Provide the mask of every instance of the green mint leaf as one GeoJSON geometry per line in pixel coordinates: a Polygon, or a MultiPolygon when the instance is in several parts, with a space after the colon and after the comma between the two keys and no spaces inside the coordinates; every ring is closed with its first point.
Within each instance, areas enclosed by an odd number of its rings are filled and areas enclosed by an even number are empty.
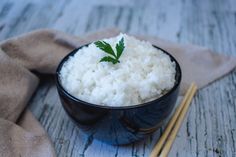
{"type": "Polygon", "coordinates": [[[116,57],[118,61],[125,47],[124,44],[124,38],[122,37],[123,38],[119,41],[120,42],[116,44],[116,46],[117,56],[116,57]]]}
{"type": "Polygon", "coordinates": [[[109,56],[106,56],[102,58],[99,62],[113,62],[111,63],[116,64],[118,61],[115,59],[109,56]]]}
{"type": "Polygon", "coordinates": [[[104,41],[98,41],[94,42],[95,45],[106,53],[112,56],[106,56],[101,59],[100,62],[112,62],[113,64],[120,63],[119,59],[122,54],[125,47],[124,44],[124,38],[122,37],[120,41],[116,44],[116,54],[115,54],[113,49],[112,48],[110,44],[104,41]]]}
{"type": "Polygon", "coordinates": [[[111,45],[104,41],[98,41],[94,42],[95,45],[102,50],[108,54],[112,55],[112,56],[116,57],[116,56],[111,46],[111,45]]]}

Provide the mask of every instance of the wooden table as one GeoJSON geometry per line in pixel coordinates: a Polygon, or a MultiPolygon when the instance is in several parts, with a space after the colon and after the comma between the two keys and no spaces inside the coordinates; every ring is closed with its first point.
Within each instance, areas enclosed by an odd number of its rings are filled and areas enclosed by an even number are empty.
{"type": "MultiPolygon", "coordinates": [[[[223,54],[236,56],[236,0],[227,0],[220,2],[220,0],[167,0],[163,1],[155,0],[119,0],[115,1],[107,0],[0,0],[0,40],[40,28],[51,28],[78,35],[104,28],[111,27],[117,27],[125,32],[156,36],[180,43],[189,43],[204,46],[223,54]]],[[[191,107],[172,148],[169,156],[173,157],[178,156],[182,157],[199,156],[236,156],[236,69],[232,73],[217,81],[205,88],[200,90],[192,102],[191,107]]],[[[127,146],[118,147],[105,144],[96,140],[91,136],[85,137],[68,118],[63,110],[59,101],[52,76],[46,76],[41,82],[40,86],[29,104],[30,109],[41,123],[47,131],[53,142],[57,153],[59,157],[71,156],[92,157],[98,156],[101,157],[137,157],[148,156],[153,146],[160,135],[161,131],[157,131],[154,135],[141,142],[127,146]]]]}

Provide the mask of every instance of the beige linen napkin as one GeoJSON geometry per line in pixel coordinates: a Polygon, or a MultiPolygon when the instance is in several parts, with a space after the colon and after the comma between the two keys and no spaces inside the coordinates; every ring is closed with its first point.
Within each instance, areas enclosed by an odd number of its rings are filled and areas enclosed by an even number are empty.
{"type": "MultiPolygon", "coordinates": [[[[25,108],[30,98],[37,87],[39,80],[31,71],[35,71],[40,73],[53,74],[60,60],[70,51],[77,47],[90,42],[96,40],[117,35],[119,31],[115,29],[108,29],[103,31],[88,35],[82,38],[76,37],[58,31],[45,29],[36,31],[4,41],[0,43],[0,156],[9,157],[17,156],[26,157],[51,157],[56,156],[52,145],[46,133],[31,113],[25,108]]],[[[180,63],[183,72],[182,93],[185,91],[190,82],[195,81],[200,88],[231,71],[236,65],[236,59],[232,57],[228,57],[212,53],[207,49],[191,45],[180,45],[155,38],[147,37],[139,37],[139,38],[148,40],[154,44],[168,51],[177,58],[180,63]]]]}

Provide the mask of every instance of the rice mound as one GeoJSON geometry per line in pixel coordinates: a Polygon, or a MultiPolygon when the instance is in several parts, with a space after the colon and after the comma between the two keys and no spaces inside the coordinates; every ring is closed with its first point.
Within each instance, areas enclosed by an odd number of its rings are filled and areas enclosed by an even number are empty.
{"type": "Polygon", "coordinates": [[[98,62],[103,57],[108,55],[101,50],[93,43],[79,50],[65,62],[60,72],[60,80],[63,86],[70,94],[79,99],[93,104],[109,106],[128,106],[140,104],[154,99],[159,97],[174,86],[175,82],[175,63],[171,61],[169,56],[160,50],[156,49],[148,42],[139,40],[125,34],[121,34],[116,37],[103,40],[110,44],[115,51],[115,44],[123,37],[124,39],[125,48],[120,58],[120,63],[115,64],[115,65],[110,62],[98,62]]]}

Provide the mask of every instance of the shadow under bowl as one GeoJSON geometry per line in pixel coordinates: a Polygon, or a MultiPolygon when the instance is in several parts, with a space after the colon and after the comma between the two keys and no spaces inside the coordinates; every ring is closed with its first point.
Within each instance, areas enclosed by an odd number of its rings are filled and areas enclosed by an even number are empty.
{"type": "Polygon", "coordinates": [[[165,53],[176,63],[176,68],[175,83],[174,87],[162,96],[152,101],[141,104],[129,106],[122,106],[116,107],[108,106],[104,106],[96,104],[92,104],[78,99],[66,91],[61,83],[60,78],[60,72],[63,64],[81,48],[89,45],[85,45],[74,50],[62,59],[62,60],[58,66],[56,73],[56,82],[57,88],[62,105],[66,112],[69,116],[76,124],[79,128],[81,130],[87,134],[92,136],[97,139],[113,145],[119,145],[128,144],[142,139],[146,137],[157,130],[171,113],[173,109],[177,99],[179,91],[181,79],[181,70],[180,66],[174,57],[164,50],[158,47],[153,45],[156,48],[163,51],[165,53]]]}

